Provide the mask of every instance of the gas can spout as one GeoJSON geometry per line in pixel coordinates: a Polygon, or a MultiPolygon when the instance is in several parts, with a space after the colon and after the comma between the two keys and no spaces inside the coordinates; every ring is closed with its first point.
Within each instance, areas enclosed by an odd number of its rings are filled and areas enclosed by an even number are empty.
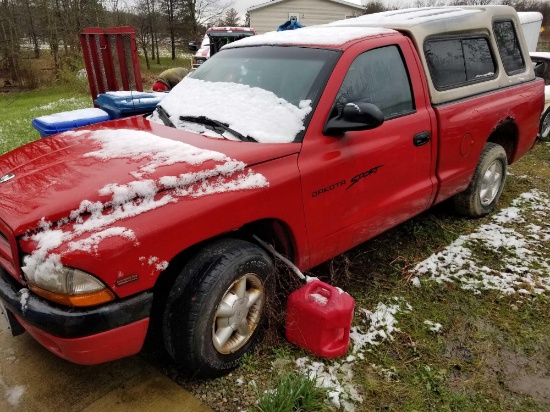
{"type": "Polygon", "coordinates": [[[287,258],[281,254],[276,251],[275,248],[255,235],[253,237],[259,244],[270,252],[278,258],[290,268],[301,280],[306,281],[306,276],[301,272],[299,268],[295,265],[287,258]]]}

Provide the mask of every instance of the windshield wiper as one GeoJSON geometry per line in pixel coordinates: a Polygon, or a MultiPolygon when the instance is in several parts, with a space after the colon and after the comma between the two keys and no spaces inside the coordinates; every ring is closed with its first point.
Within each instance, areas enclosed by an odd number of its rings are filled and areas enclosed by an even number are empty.
{"type": "Polygon", "coordinates": [[[225,124],[216,120],[208,118],[204,116],[180,116],[179,120],[185,121],[192,122],[205,125],[210,126],[215,130],[216,128],[221,129],[229,132],[242,141],[247,142],[258,142],[254,138],[244,135],[236,131],[225,124]]]}
{"type": "Polygon", "coordinates": [[[169,115],[163,107],[159,104],[156,109],[156,110],[159,115],[159,117],[163,123],[167,126],[175,128],[175,126],[171,120],[169,115]]]}

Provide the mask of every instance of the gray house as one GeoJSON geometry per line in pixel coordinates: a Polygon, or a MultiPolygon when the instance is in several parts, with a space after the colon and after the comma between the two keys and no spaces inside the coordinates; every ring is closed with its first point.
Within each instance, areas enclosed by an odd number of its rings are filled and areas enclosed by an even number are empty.
{"type": "Polygon", "coordinates": [[[301,24],[305,26],[324,24],[334,21],[361,15],[364,8],[363,6],[342,0],[275,0],[254,6],[247,9],[250,15],[250,27],[254,28],[259,35],[267,32],[276,30],[278,26],[294,17],[301,24]]]}

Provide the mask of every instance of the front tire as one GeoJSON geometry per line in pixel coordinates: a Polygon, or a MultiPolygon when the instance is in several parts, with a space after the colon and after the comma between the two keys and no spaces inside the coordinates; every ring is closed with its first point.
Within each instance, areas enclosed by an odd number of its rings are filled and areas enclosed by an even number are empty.
{"type": "Polygon", "coordinates": [[[472,217],[480,217],[491,213],[494,209],[502,192],[505,182],[508,163],[506,153],[503,147],[494,143],[486,143],[480,157],[474,174],[468,187],[465,191],[454,196],[453,201],[456,211],[461,214],[472,217]]]}
{"type": "Polygon", "coordinates": [[[545,142],[550,141],[550,108],[548,108],[545,112],[541,118],[540,122],[539,131],[540,140],[545,142]]]}
{"type": "Polygon", "coordinates": [[[176,281],[169,295],[164,314],[163,333],[166,348],[181,370],[189,376],[197,378],[215,378],[228,373],[239,365],[244,355],[252,350],[259,339],[265,321],[266,283],[274,270],[273,262],[265,251],[252,243],[235,239],[224,239],[208,245],[192,259],[188,263],[176,281]]]}

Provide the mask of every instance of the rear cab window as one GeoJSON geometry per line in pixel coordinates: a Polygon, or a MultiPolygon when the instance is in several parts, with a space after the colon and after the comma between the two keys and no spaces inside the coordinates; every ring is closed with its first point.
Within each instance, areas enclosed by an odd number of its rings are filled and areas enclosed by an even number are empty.
{"type": "Polygon", "coordinates": [[[497,67],[488,37],[482,34],[469,36],[438,38],[429,39],[425,44],[424,51],[430,74],[435,87],[439,90],[449,89],[492,79],[497,76],[497,67]]]}

